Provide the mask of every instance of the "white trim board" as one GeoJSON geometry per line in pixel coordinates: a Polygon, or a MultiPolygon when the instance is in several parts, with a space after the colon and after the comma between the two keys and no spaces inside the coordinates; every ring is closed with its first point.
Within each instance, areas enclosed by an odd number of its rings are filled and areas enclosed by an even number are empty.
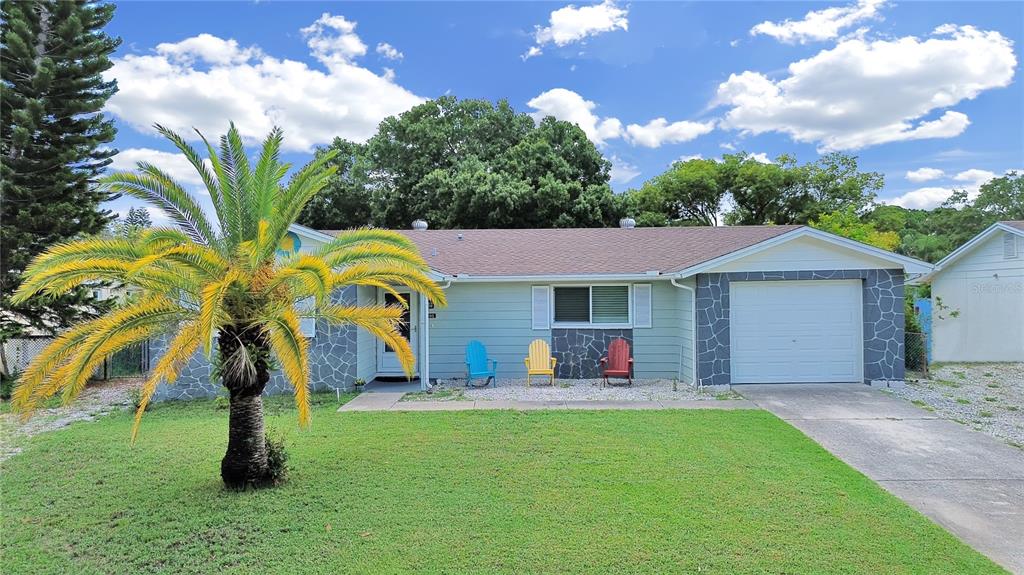
{"type": "Polygon", "coordinates": [[[841,247],[853,250],[859,253],[891,262],[896,266],[911,274],[918,274],[929,273],[932,269],[932,265],[916,259],[901,255],[809,227],[802,227],[722,256],[683,269],[673,274],[677,279],[711,271],[717,267],[766,250],[799,238],[810,237],[841,247]]]}
{"type": "Polygon", "coordinates": [[[1000,222],[993,224],[978,234],[935,264],[932,271],[920,279],[920,282],[927,283],[931,281],[948,266],[966,255],[981,245],[988,239],[998,231],[1002,231],[1014,234],[1018,236],[1024,237],[1024,231],[1000,222]]]}

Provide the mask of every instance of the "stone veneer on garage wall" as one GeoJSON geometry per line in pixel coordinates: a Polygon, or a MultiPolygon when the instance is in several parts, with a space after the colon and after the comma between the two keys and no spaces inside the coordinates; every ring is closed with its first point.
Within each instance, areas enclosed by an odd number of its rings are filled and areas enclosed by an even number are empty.
{"type": "Polygon", "coordinates": [[[697,293],[697,375],[701,385],[722,385],[731,384],[729,306],[729,285],[732,281],[811,280],[863,279],[863,294],[864,380],[902,380],[904,376],[904,274],[902,270],[867,269],[853,270],[762,272],[740,272],[701,274],[696,277],[697,293]]]}
{"type": "Polygon", "coordinates": [[[599,360],[606,355],[609,344],[613,339],[624,338],[633,348],[633,336],[632,329],[555,328],[551,331],[552,355],[556,360],[556,378],[567,379],[592,379],[601,377],[599,360]]]}
{"type": "MultiPolygon", "coordinates": [[[[316,391],[352,388],[356,376],[357,327],[352,326],[334,326],[318,319],[315,337],[310,340],[309,355],[311,388],[316,391]]],[[[179,378],[174,385],[159,385],[153,400],[188,399],[228,394],[218,382],[211,381],[211,366],[200,349],[182,370],[179,378]]],[[[277,371],[272,374],[271,379],[263,395],[293,393],[293,389],[281,372],[277,371]]],[[[162,356],[169,342],[170,336],[155,338],[151,343],[151,366],[162,356]]],[[[332,301],[351,305],[355,303],[355,287],[349,287],[331,297],[332,301]]]]}

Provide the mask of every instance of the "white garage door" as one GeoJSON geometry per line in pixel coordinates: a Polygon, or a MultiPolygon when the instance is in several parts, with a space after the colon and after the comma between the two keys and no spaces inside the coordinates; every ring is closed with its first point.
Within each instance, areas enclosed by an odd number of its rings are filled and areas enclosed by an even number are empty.
{"type": "Polygon", "coordinates": [[[730,282],[730,305],[731,371],[733,383],[862,382],[862,289],[860,280],[829,280],[825,281],[772,281],[730,282]]]}

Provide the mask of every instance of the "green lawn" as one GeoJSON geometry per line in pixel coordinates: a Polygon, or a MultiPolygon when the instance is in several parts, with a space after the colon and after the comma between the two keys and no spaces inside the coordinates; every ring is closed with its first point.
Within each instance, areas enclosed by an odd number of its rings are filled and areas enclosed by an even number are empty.
{"type": "Polygon", "coordinates": [[[146,417],[138,445],[128,448],[130,415],[120,414],[37,437],[2,469],[2,572],[7,573],[540,573],[989,573],[1000,569],[775,417],[760,411],[698,411],[335,413],[336,399],[320,397],[311,430],[296,430],[294,412],[276,399],[269,410],[269,427],[286,437],[292,468],[291,481],[276,489],[245,493],[225,492],[219,484],[219,462],[226,439],[226,413],[207,402],[159,405],[146,417]]]}

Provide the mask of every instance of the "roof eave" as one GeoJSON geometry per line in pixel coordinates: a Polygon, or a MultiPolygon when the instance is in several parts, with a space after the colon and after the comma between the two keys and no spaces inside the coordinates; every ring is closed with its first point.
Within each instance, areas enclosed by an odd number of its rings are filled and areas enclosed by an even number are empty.
{"type": "Polygon", "coordinates": [[[673,273],[674,277],[685,278],[720,266],[802,237],[813,237],[832,244],[859,252],[877,258],[890,261],[909,274],[925,274],[934,269],[932,265],[917,259],[898,254],[833,234],[808,227],[802,227],[762,241],[707,261],[685,268],[673,273]]]}
{"type": "Polygon", "coordinates": [[[1024,231],[1013,226],[1007,225],[1002,222],[996,222],[978,234],[943,258],[933,266],[933,270],[919,279],[919,283],[929,283],[947,267],[977,247],[998,231],[1005,231],[1019,236],[1024,237],[1024,231]]]}

